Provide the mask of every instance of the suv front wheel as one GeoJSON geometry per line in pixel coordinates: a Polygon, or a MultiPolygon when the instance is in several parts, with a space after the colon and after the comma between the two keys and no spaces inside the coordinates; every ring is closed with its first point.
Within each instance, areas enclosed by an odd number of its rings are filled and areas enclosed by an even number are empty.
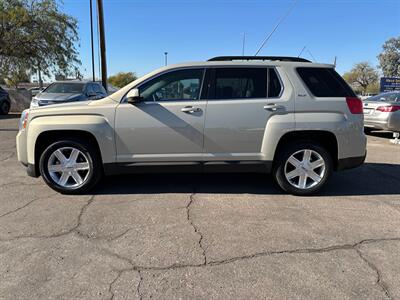
{"type": "Polygon", "coordinates": [[[321,145],[310,142],[299,142],[301,143],[291,144],[285,147],[282,153],[280,153],[274,165],[273,174],[276,181],[283,190],[294,195],[310,195],[315,193],[321,189],[326,183],[333,170],[332,158],[329,153],[321,145]]]}
{"type": "Polygon", "coordinates": [[[41,175],[46,183],[53,189],[61,193],[68,194],[78,194],[87,192],[98,182],[102,174],[102,170],[100,158],[97,150],[89,143],[83,140],[62,140],[51,144],[42,154],[39,162],[41,175]]]}

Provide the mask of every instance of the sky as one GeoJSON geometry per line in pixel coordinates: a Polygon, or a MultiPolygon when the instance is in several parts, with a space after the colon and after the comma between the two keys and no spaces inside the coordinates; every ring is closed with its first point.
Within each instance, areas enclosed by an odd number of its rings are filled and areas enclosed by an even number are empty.
{"type": "MultiPolygon", "coordinates": [[[[224,55],[242,55],[243,32],[246,34],[245,55],[254,55],[264,39],[293,5],[293,8],[258,55],[297,56],[305,45],[302,57],[324,63],[332,63],[337,55],[337,71],[342,74],[351,69],[356,62],[369,61],[374,67],[378,65],[377,55],[381,52],[383,43],[391,37],[400,36],[400,0],[299,0],[294,4],[293,0],[173,0],[103,0],[108,72],[109,76],[119,72],[135,72],[139,77],[164,65],[164,52],[168,52],[168,64],[191,61],[203,61],[215,56],[224,55]]],[[[89,0],[64,0],[59,9],[78,19],[80,40],[78,48],[82,64],[81,70],[85,77],[91,77],[91,69],[89,0]]],[[[98,46],[95,51],[95,71],[99,74],[98,46]]],[[[95,35],[97,40],[97,24],[95,24],[95,35]]]]}

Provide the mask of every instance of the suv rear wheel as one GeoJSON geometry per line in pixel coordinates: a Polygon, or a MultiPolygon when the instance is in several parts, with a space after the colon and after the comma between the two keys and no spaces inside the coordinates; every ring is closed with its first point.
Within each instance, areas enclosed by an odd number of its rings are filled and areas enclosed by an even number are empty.
{"type": "Polygon", "coordinates": [[[296,195],[310,195],[315,193],[321,189],[324,186],[332,172],[333,166],[331,157],[327,150],[320,145],[312,142],[299,142],[301,143],[291,144],[285,147],[283,151],[277,158],[273,172],[274,177],[279,186],[286,192],[296,195]]]}
{"type": "Polygon", "coordinates": [[[47,184],[53,189],[61,193],[68,194],[78,194],[88,192],[98,182],[102,174],[101,160],[97,150],[88,142],[81,140],[65,140],[59,141],[52,144],[42,153],[39,164],[41,174],[47,184]]]}

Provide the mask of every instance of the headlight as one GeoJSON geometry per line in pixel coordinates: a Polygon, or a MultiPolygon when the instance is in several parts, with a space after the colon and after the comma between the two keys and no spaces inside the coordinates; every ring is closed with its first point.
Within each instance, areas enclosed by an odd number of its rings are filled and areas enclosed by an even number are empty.
{"type": "Polygon", "coordinates": [[[35,108],[39,106],[39,101],[38,99],[34,97],[34,99],[33,97],[30,104],[30,108],[35,108]]]}
{"type": "Polygon", "coordinates": [[[21,117],[19,123],[19,128],[20,132],[21,130],[25,130],[27,125],[28,119],[28,117],[29,109],[27,109],[22,112],[21,117]]]}

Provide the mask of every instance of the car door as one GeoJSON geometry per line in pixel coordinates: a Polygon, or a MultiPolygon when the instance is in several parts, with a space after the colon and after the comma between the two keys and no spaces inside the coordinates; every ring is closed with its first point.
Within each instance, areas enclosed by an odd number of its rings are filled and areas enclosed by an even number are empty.
{"type": "Polygon", "coordinates": [[[131,104],[124,101],[117,107],[115,124],[117,157],[117,162],[155,162],[166,161],[173,162],[202,161],[204,123],[206,102],[200,98],[204,74],[204,68],[195,69],[183,69],[168,71],[141,84],[138,88],[142,99],[139,103],[131,104]]]}
{"type": "Polygon", "coordinates": [[[204,135],[204,161],[211,161],[262,160],[262,146],[267,122],[270,117],[276,114],[284,114],[293,111],[294,105],[289,96],[282,97],[283,83],[275,68],[259,67],[230,67],[226,68],[216,68],[212,69],[210,89],[208,97],[206,120],[204,135]]]}

